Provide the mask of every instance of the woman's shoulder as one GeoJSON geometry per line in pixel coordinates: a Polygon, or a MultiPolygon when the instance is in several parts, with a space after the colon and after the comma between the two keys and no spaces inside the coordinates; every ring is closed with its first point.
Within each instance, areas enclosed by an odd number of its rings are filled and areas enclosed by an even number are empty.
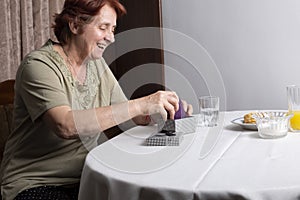
{"type": "Polygon", "coordinates": [[[23,60],[26,62],[33,60],[39,60],[45,62],[49,61],[53,61],[53,59],[57,60],[57,61],[59,60],[59,56],[58,53],[53,50],[53,46],[54,42],[53,41],[49,39],[43,46],[38,49],[32,51],[28,54],[25,56],[23,60]]]}
{"type": "Polygon", "coordinates": [[[52,46],[53,46],[51,39],[50,41],[48,40],[43,46],[37,49],[35,49],[30,52],[25,56],[23,60],[37,58],[42,58],[49,57],[49,54],[51,54],[53,50],[52,46]]]}

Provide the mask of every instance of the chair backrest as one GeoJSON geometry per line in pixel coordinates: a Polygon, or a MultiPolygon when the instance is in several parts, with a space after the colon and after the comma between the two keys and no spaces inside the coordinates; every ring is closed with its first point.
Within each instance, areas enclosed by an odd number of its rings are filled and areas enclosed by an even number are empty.
{"type": "Polygon", "coordinates": [[[13,112],[14,92],[14,88],[15,80],[7,80],[5,81],[0,83],[0,163],[1,163],[3,155],[4,148],[8,137],[12,130],[13,116],[13,112]]]}
{"type": "Polygon", "coordinates": [[[0,83],[0,105],[13,104],[14,98],[14,88],[15,80],[7,80],[5,81],[0,83]]]}

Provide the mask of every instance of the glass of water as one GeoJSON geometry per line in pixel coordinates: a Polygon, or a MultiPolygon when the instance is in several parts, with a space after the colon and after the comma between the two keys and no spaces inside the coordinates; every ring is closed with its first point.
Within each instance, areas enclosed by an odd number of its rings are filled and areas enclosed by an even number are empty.
{"type": "Polygon", "coordinates": [[[213,96],[203,96],[199,98],[199,112],[200,110],[199,119],[199,125],[202,126],[207,126],[209,127],[216,126],[218,121],[219,115],[219,97],[213,96]]]}

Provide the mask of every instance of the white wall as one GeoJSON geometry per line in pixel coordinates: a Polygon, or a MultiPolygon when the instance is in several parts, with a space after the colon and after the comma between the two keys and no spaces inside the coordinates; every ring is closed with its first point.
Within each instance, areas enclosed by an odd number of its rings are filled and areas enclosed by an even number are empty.
{"type": "MultiPolygon", "coordinates": [[[[300,0],[185,0],[163,0],[163,28],[173,29],[189,36],[183,39],[168,33],[164,35],[164,49],[172,49],[172,45],[179,44],[178,52],[166,53],[165,58],[166,67],[165,77],[167,86],[176,90],[179,95],[193,104],[197,113],[197,96],[209,94],[220,95],[224,104],[221,109],[231,110],[244,109],[287,109],[286,92],[286,84],[300,84],[300,0]],[[213,86],[213,81],[217,76],[216,72],[202,72],[208,66],[213,68],[213,62],[207,63],[209,59],[210,54],[218,69],[224,82],[225,96],[221,92],[222,86],[213,86]],[[190,42],[194,42],[203,46],[208,51],[204,62],[189,62],[197,53],[203,57],[205,51],[200,48],[189,48],[184,45],[190,42]],[[177,80],[184,77],[186,81],[182,86],[177,80]],[[210,91],[216,87],[220,87],[215,91],[210,91]],[[188,55],[182,56],[182,52],[188,55]],[[189,37],[189,42],[185,39],[189,37]]],[[[217,80],[217,85],[222,84],[217,80]]]]}

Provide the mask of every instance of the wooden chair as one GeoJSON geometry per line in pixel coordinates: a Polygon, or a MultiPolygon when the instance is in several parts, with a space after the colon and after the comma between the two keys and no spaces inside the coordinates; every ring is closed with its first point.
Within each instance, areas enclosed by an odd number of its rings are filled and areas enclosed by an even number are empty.
{"type": "Polygon", "coordinates": [[[1,163],[3,155],[4,147],[8,137],[12,130],[13,112],[14,92],[14,88],[15,80],[7,80],[5,81],[0,83],[0,163],[1,163]]]}
{"type": "Polygon", "coordinates": [[[5,81],[0,83],[0,105],[14,104],[13,103],[14,99],[14,88],[15,80],[7,80],[5,81]]]}

